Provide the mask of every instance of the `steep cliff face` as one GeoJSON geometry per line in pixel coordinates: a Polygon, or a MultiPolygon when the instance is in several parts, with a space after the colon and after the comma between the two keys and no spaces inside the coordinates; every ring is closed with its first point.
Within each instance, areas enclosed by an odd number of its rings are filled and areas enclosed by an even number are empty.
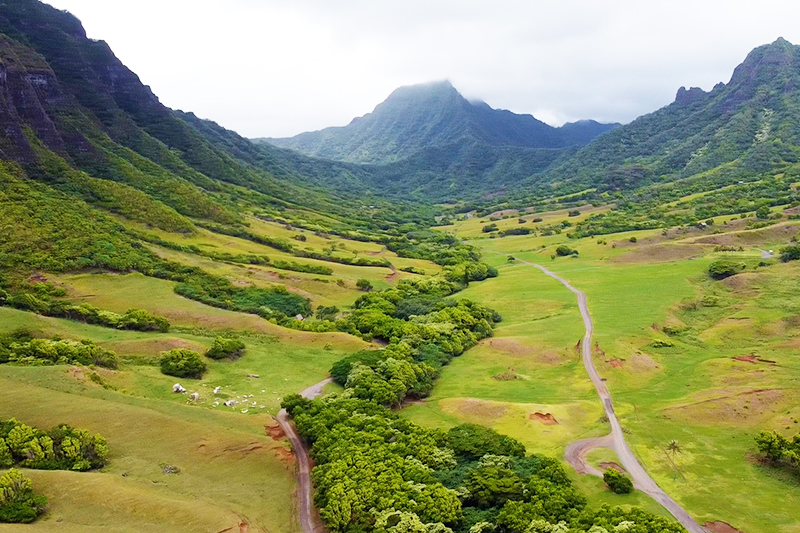
{"type": "Polygon", "coordinates": [[[42,57],[5,36],[0,35],[0,127],[4,133],[2,137],[2,157],[25,163],[34,162],[34,156],[23,129],[28,128],[52,150],[66,157],[66,150],[63,138],[44,107],[56,104],[64,99],[63,93],[60,89],[55,75],[42,57]]]}

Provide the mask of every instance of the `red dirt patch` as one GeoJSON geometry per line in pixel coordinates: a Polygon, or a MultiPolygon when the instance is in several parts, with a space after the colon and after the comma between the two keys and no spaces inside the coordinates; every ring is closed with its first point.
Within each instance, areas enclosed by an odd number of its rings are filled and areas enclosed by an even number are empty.
{"type": "Polygon", "coordinates": [[[69,373],[71,377],[80,381],[85,381],[85,375],[83,369],[79,367],[73,366],[68,369],[68,373],[69,373]]]}
{"type": "Polygon", "coordinates": [[[273,421],[270,425],[265,425],[265,432],[274,440],[279,440],[284,439],[286,435],[283,429],[277,421],[273,421]]]}
{"type": "Polygon", "coordinates": [[[395,271],[385,277],[385,281],[390,284],[392,283],[400,277],[399,273],[395,271]]]}
{"type": "Polygon", "coordinates": [[[725,522],[721,521],[717,521],[713,522],[707,522],[703,525],[707,530],[713,533],[745,533],[740,530],[735,528],[729,524],[725,522]]]}
{"type": "Polygon", "coordinates": [[[529,415],[529,419],[537,421],[545,425],[558,425],[558,422],[554,416],[550,413],[543,413],[537,412],[529,415]]]}
{"type": "Polygon", "coordinates": [[[610,468],[614,469],[623,474],[627,473],[625,469],[621,466],[614,462],[601,462],[599,465],[602,470],[606,470],[610,468]]]}
{"type": "Polygon", "coordinates": [[[748,354],[750,355],[745,355],[733,357],[733,359],[737,361],[753,363],[753,364],[758,363],[772,364],[773,365],[777,363],[775,361],[767,360],[761,358],[753,354],[748,354]]]}
{"type": "Polygon", "coordinates": [[[613,368],[622,369],[624,360],[622,359],[617,358],[613,358],[605,361],[607,363],[613,368]]]}
{"type": "Polygon", "coordinates": [[[293,452],[286,448],[278,447],[274,449],[275,456],[284,462],[285,464],[289,465],[293,464],[295,460],[295,456],[293,452]]]}
{"type": "Polygon", "coordinates": [[[526,346],[515,340],[508,338],[490,338],[482,342],[489,347],[513,356],[532,356],[536,354],[536,349],[530,346],[526,346]]]}

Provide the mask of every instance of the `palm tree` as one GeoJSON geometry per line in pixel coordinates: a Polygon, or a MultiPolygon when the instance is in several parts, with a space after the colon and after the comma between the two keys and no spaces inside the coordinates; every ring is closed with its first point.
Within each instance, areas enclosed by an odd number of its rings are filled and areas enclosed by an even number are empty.
{"type": "Polygon", "coordinates": [[[681,453],[681,449],[679,444],[676,440],[672,439],[669,443],[667,447],[667,450],[672,453],[673,457],[673,461],[677,453],[681,453]]]}

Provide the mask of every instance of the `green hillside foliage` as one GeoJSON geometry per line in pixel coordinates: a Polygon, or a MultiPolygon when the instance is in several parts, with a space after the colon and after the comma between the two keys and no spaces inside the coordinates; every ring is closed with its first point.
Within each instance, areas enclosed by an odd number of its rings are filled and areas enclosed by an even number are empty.
{"type": "Polygon", "coordinates": [[[32,482],[17,469],[10,469],[0,477],[0,523],[31,523],[44,511],[47,501],[45,497],[34,493],[32,482]]]}
{"type": "Polygon", "coordinates": [[[109,452],[106,441],[101,435],[92,433],[86,430],[73,428],[67,425],[60,425],[46,432],[26,425],[14,419],[0,421],[0,466],[5,467],[16,465],[26,468],[53,470],[57,469],[64,470],[84,471],[100,468],[105,465],[109,452]]]}

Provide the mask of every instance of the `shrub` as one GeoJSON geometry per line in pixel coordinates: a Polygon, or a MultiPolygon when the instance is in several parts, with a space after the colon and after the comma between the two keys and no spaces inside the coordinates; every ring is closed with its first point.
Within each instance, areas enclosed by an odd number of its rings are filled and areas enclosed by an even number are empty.
{"type": "Polygon", "coordinates": [[[633,484],[630,479],[620,472],[613,468],[609,468],[605,470],[603,477],[604,481],[613,492],[617,494],[627,494],[633,491],[633,484]]]}
{"type": "Polygon", "coordinates": [[[216,337],[213,342],[211,348],[207,351],[205,355],[210,358],[215,359],[232,358],[230,359],[241,357],[245,349],[245,345],[240,339],[228,339],[221,337],[216,337]]]}
{"type": "Polygon", "coordinates": [[[572,249],[565,245],[561,245],[556,248],[556,255],[564,257],[564,256],[568,256],[572,253],[572,249]]]}
{"type": "Polygon", "coordinates": [[[571,217],[576,217],[580,215],[580,211],[578,210],[571,210],[568,212],[568,216],[571,217]]]}
{"type": "Polygon", "coordinates": [[[29,468],[53,470],[54,469],[84,471],[104,466],[108,453],[107,441],[99,434],[93,434],[86,430],[73,428],[67,425],[60,425],[46,433],[38,429],[26,425],[14,419],[0,422],[0,467],[18,465],[29,468]]]}
{"type": "Polygon", "coordinates": [[[202,375],[207,369],[206,363],[202,360],[197,352],[186,349],[173,349],[162,353],[160,365],[162,373],[173,376],[200,379],[202,375]]]}
{"type": "Polygon", "coordinates": [[[497,224],[492,223],[487,225],[482,228],[482,232],[485,233],[489,233],[498,231],[498,227],[497,224]]]}
{"type": "Polygon", "coordinates": [[[34,521],[44,510],[47,501],[45,497],[34,493],[31,481],[18,470],[12,469],[0,477],[0,523],[29,523],[34,521]]]}
{"type": "Polygon", "coordinates": [[[358,279],[356,283],[356,287],[361,290],[367,292],[372,291],[373,287],[372,283],[368,280],[363,278],[359,279],[358,279]]]}
{"type": "Polygon", "coordinates": [[[631,238],[630,236],[629,242],[633,243],[637,243],[638,240],[637,237],[633,236],[631,238]]]}
{"type": "Polygon", "coordinates": [[[727,260],[719,260],[712,262],[709,266],[708,271],[711,277],[719,280],[736,274],[746,268],[746,264],[727,260]]]}
{"type": "Polygon", "coordinates": [[[756,211],[756,217],[763,220],[765,219],[769,219],[771,212],[770,208],[767,206],[760,206],[756,211]]]}
{"type": "Polygon", "coordinates": [[[781,256],[781,260],[785,262],[796,260],[800,260],[800,245],[794,245],[785,247],[780,250],[781,256]]]}

